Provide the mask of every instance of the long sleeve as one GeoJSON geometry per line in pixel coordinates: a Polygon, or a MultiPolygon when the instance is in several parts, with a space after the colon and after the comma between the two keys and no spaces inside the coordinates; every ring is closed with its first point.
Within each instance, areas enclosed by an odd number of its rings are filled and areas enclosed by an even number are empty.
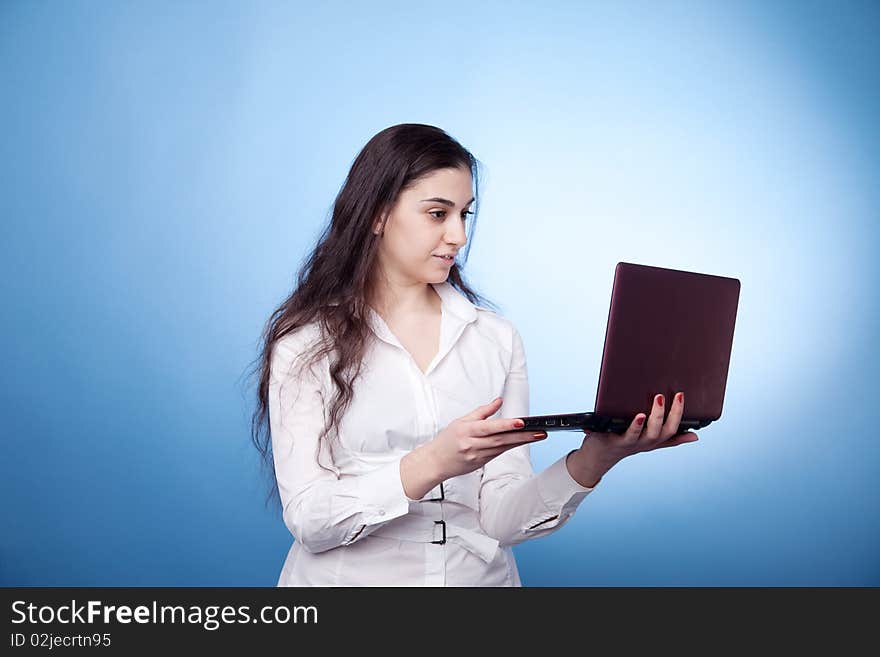
{"type": "MultiPolygon", "coordinates": [[[[584,498],[594,489],[582,486],[572,478],[565,464],[567,454],[538,474],[534,473],[530,457],[530,445],[522,445],[505,452],[485,464],[480,490],[480,524],[488,535],[498,540],[501,545],[511,545],[550,534],[565,525],[584,498]]],[[[521,336],[514,327],[510,349],[511,360],[503,394],[503,404],[495,416],[508,418],[529,416],[529,391],[525,352],[521,336]]]]}
{"type": "Polygon", "coordinates": [[[324,393],[320,378],[309,368],[298,368],[296,374],[291,374],[291,364],[303,354],[309,332],[304,327],[276,343],[270,367],[269,404],[271,439],[275,469],[285,524],[298,542],[309,552],[318,553],[362,539],[391,520],[409,512],[409,498],[405,495],[400,474],[400,458],[395,459],[366,474],[355,476],[338,476],[335,471],[328,471],[318,465],[318,438],[324,423],[324,393]]]}

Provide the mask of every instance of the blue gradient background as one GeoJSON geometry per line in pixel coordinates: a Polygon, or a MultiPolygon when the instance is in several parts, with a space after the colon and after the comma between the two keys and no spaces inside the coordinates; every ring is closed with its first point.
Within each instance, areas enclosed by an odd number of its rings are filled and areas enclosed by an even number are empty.
{"type": "MultiPolygon", "coordinates": [[[[257,457],[247,435],[255,388],[244,377],[268,313],[287,295],[356,153],[375,132],[400,122],[440,125],[485,163],[480,212],[466,273],[520,327],[529,357],[533,413],[588,410],[594,402],[614,264],[628,261],[737,277],[743,285],[722,420],[701,431],[699,443],[634,457],[617,465],[559,533],[515,547],[525,585],[880,585],[880,447],[877,433],[878,241],[880,206],[880,8],[875,2],[488,3],[52,2],[7,0],[0,5],[0,78],[3,343],[0,582],[5,585],[274,585],[292,539],[278,516],[265,509],[257,457]]],[[[545,467],[581,442],[573,434],[557,434],[532,450],[536,469],[545,467]]]]}

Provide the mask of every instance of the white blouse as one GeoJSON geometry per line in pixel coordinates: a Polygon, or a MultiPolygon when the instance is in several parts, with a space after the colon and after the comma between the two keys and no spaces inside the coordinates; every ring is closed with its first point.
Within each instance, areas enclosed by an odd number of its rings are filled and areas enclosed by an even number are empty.
{"type": "Polygon", "coordinates": [[[284,521],[295,540],[283,566],[277,586],[522,586],[511,546],[561,529],[592,488],[582,487],[569,475],[564,456],[537,475],[533,472],[528,444],[510,449],[473,472],[448,479],[418,500],[405,496],[399,469],[401,457],[428,441],[452,421],[502,395],[503,404],[493,417],[515,418],[529,415],[529,396],[525,352],[520,335],[511,322],[495,312],[474,305],[448,282],[433,285],[441,299],[440,349],[424,373],[377,313],[369,309],[369,324],[377,339],[369,341],[361,373],[354,385],[352,402],[331,442],[323,438],[318,454],[318,438],[334,390],[327,356],[298,376],[292,376],[291,364],[319,337],[316,322],[301,327],[276,343],[270,366],[269,403],[271,439],[284,521]]]}

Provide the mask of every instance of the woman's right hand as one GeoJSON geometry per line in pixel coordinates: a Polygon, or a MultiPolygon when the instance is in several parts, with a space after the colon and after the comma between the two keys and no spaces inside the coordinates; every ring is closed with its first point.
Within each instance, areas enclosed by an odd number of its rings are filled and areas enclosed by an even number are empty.
{"type": "Polygon", "coordinates": [[[478,407],[468,414],[453,421],[441,431],[437,435],[432,441],[424,445],[429,450],[439,477],[443,480],[477,470],[489,461],[508,450],[521,445],[537,442],[547,437],[547,432],[523,432],[514,430],[523,426],[522,420],[515,418],[486,419],[498,411],[502,402],[501,397],[488,404],[478,407]]]}

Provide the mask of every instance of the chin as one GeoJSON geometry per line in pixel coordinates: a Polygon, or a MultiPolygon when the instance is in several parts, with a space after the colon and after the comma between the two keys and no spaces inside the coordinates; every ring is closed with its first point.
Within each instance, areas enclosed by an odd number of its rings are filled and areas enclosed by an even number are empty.
{"type": "Polygon", "coordinates": [[[444,272],[434,273],[429,278],[428,282],[436,284],[443,283],[449,278],[450,268],[444,272]]]}

